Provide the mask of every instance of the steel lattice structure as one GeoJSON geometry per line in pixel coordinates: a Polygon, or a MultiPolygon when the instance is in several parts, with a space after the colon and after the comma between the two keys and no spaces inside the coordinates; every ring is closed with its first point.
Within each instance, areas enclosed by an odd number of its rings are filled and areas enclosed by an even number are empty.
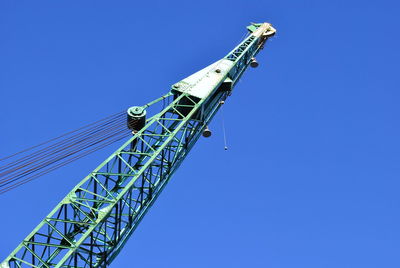
{"type": "Polygon", "coordinates": [[[169,104],[157,114],[146,120],[145,127],[133,132],[133,136],[76,186],[72,190],[0,265],[0,268],[25,267],[105,267],[113,261],[168,182],[226,99],[241,76],[249,65],[257,66],[254,57],[263,47],[265,41],[275,33],[275,29],[267,23],[249,25],[248,29],[250,33],[243,42],[233,49],[226,57],[173,85],[170,92],[144,107],[144,109],[156,102],[167,100],[169,104]]]}

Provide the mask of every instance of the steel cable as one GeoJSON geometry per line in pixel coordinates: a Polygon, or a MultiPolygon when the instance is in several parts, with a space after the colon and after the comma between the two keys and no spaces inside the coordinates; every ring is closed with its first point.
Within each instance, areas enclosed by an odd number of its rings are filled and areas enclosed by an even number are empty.
{"type": "Polygon", "coordinates": [[[0,194],[2,194],[11,190],[26,183],[35,179],[52,171],[68,164],[89,154],[93,152],[103,148],[113,143],[129,136],[131,134],[129,133],[120,136],[103,144],[81,154],[79,154],[68,160],[60,163],[57,165],[53,167],[51,167],[37,174],[33,174],[33,175],[12,185],[2,188],[0,186],[0,194]]]}
{"type": "MultiPolygon", "coordinates": [[[[2,166],[0,166],[0,171],[15,165],[15,163],[20,163],[26,159],[31,158],[44,153],[49,153],[48,149],[65,144],[71,141],[89,133],[90,132],[94,131],[99,128],[101,128],[108,124],[117,119],[113,119],[99,126],[95,126],[91,128],[78,133],[76,135],[69,137],[54,144],[41,149],[23,157],[15,160],[2,166]]],[[[13,155],[12,156],[14,156],[22,153],[28,151],[28,149],[19,152],[13,155]]],[[[49,143],[56,139],[52,139],[48,141],[40,144],[43,145],[49,143]]],[[[39,145],[30,148],[31,151],[31,149],[39,147],[39,145]]],[[[4,158],[2,160],[11,158],[11,156],[4,158]]],[[[62,137],[67,135],[65,134],[61,136],[58,137],[62,137]]],[[[79,129],[82,129],[86,127],[83,127],[79,129]]],[[[72,131],[75,132],[77,131],[72,131]]]]}
{"type": "MultiPolygon", "coordinates": [[[[0,188],[26,176],[33,174],[35,172],[52,165],[53,164],[77,153],[78,152],[70,152],[67,154],[65,154],[58,157],[53,161],[44,163],[37,167],[36,166],[19,174],[17,174],[13,176],[8,177],[8,179],[1,182],[0,183],[0,188]]],[[[105,137],[102,139],[96,142],[87,145],[86,147],[79,151],[79,152],[89,148],[97,144],[107,140],[120,134],[124,134],[125,131],[119,131],[121,132],[117,133],[110,137],[105,137]]]]}
{"type": "Polygon", "coordinates": [[[4,160],[8,159],[14,156],[22,153],[27,151],[38,147],[45,144],[63,137],[70,134],[78,131],[82,129],[90,126],[114,116],[118,116],[124,114],[124,112],[119,112],[119,113],[112,115],[94,122],[90,124],[84,126],[77,129],[63,134],[59,136],[46,141],[34,146],[27,148],[23,150],[10,155],[3,158],[0,158],[0,162],[4,160]]]}
{"type": "MultiPolygon", "coordinates": [[[[36,162],[44,158],[48,157],[52,157],[54,154],[64,150],[66,148],[83,143],[86,140],[90,139],[94,139],[101,134],[107,134],[108,129],[99,128],[85,134],[82,138],[78,139],[75,137],[59,144],[46,147],[37,152],[35,152],[23,158],[15,160],[15,161],[8,164],[1,168],[0,171],[4,171],[0,173],[0,177],[5,175],[13,171],[25,166],[36,162]],[[19,165],[16,168],[15,165],[19,165]],[[11,169],[11,167],[15,167],[11,169]]],[[[108,128],[112,130],[116,126],[120,127],[124,127],[120,121],[108,128]]]]}
{"type": "Polygon", "coordinates": [[[3,165],[0,168],[0,195],[50,172],[107,146],[132,134],[127,128],[124,113],[120,112],[59,136],[8,156],[0,159],[3,165]],[[16,159],[17,154],[22,156],[16,159]]]}
{"type": "Polygon", "coordinates": [[[84,140],[80,141],[76,144],[60,148],[58,151],[54,151],[50,157],[43,156],[27,163],[23,165],[18,166],[18,168],[14,168],[8,172],[4,172],[0,174],[0,188],[3,183],[13,178],[22,174],[29,174],[44,167],[76,153],[89,147],[98,142],[111,137],[126,130],[125,128],[121,129],[119,126],[115,131],[113,130],[104,131],[96,134],[88,140],[84,140]]]}

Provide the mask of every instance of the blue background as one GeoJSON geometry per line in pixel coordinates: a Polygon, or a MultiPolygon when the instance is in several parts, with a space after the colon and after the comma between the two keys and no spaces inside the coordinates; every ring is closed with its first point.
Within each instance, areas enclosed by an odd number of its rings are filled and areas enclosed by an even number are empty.
{"type": "MultiPolygon", "coordinates": [[[[259,55],[260,68],[248,70],[227,102],[224,112],[229,150],[223,151],[221,113],[212,123],[213,138],[200,140],[111,267],[335,267],[400,267],[399,126],[399,3],[395,1],[106,1],[5,1],[0,2],[0,155],[5,156],[134,105],[140,105],[160,96],[174,83],[222,57],[238,43],[250,22],[271,22],[279,31],[259,55]]],[[[0,196],[0,259],[4,259],[78,181],[98,165],[117,145],[0,196]]]]}

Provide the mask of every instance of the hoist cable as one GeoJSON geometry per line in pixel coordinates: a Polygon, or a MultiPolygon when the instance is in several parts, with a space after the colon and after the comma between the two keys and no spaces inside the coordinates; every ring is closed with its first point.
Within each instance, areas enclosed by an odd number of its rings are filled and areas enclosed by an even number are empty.
{"type": "MultiPolygon", "coordinates": [[[[108,132],[103,132],[107,130],[107,129],[98,128],[86,133],[83,137],[77,138],[83,135],[78,135],[75,137],[70,138],[53,145],[49,146],[31,154],[7,164],[0,168],[0,173],[0,177],[22,167],[32,163],[36,162],[41,159],[48,157],[52,157],[53,154],[61,151],[74,145],[78,146],[82,143],[89,139],[93,140],[100,134],[105,134],[108,132]],[[14,167],[11,169],[9,168],[14,167]]],[[[117,126],[124,127],[121,122],[117,122],[117,126]]],[[[115,125],[110,126],[115,128],[115,125]]]]}
{"type": "MultiPolygon", "coordinates": [[[[13,175],[15,176],[8,177],[8,180],[1,181],[0,184],[0,188],[15,181],[31,174],[37,171],[47,167],[57,162],[75,154],[76,152],[70,152],[67,154],[65,154],[55,158],[54,161],[43,163],[30,169],[24,171],[18,174],[13,175]]],[[[89,145],[85,148],[82,149],[85,149],[90,148],[90,147],[107,140],[111,137],[106,137],[101,140],[89,145]]],[[[114,135],[111,138],[116,136],[122,134],[126,137],[126,133],[118,133],[114,135]]]]}
{"type": "MultiPolygon", "coordinates": [[[[3,165],[4,166],[0,166],[0,171],[15,165],[15,163],[20,163],[28,158],[37,157],[35,156],[43,154],[47,154],[49,153],[48,149],[54,148],[61,145],[64,145],[78,138],[102,128],[114,121],[115,119],[110,119],[110,120],[106,122],[101,125],[97,125],[90,128],[82,131],[70,137],[68,137],[62,140],[43,148],[36,151],[33,151],[33,153],[24,156],[20,158],[8,163],[3,165]]],[[[53,139],[46,142],[42,143],[43,145],[46,144],[50,143],[56,139],[53,139]]],[[[31,149],[40,147],[38,146],[32,146],[31,149]]],[[[21,152],[14,154],[14,156],[18,154],[22,153],[22,150],[21,152]]],[[[10,157],[12,156],[8,157],[3,158],[3,159],[12,158],[10,157]]],[[[67,135],[63,135],[59,137],[66,136],[67,135]]],[[[79,129],[82,129],[86,127],[83,127],[79,129]]],[[[29,150],[23,150],[26,152],[29,150]]]]}
{"type": "Polygon", "coordinates": [[[228,150],[226,136],[225,123],[224,118],[223,107],[221,107],[221,111],[222,123],[223,136],[224,142],[224,149],[227,150],[228,150]]]}
{"type": "Polygon", "coordinates": [[[122,129],[117,129],[117,131],[100,132],[95,135],[88,140],[83,140],[76,144],[67,146],[60,148],[56,151],[52,151],[50,155],[48,156],[45,155],[28,162],[22,164],[12,169],[7,171],[0,174],[0,188],[3,182],[7,181],[12,178],[21,174],[31,173],[33,171],[40,169],[44,166],[51,164],[80,151],[92,146],[92,144],[97,144],[98,142],[113,136],[122,132],[126,132],[126,128],[122,129]]]}
{"type": "Polygon", "coordinates": [[[63,134],[59,136],[46,141],[39,144],[25,149],[21,151],[17,152],[13,154],[0,159],[0,161],[2,161],[10,158],[16,155],[20,154],[29,150],[33,149],[50,142],[61,138],[72,133],[74,133],[84,128],[86,128],[92,125],[96,124],[109,118],[123,114],[124,114],[124,112],[120,112],[118,113],[99,120],[90,124],[84,126],[77,129],[63,134]]]}
{"type": "Polygon", "coordinates": [[[1,187],[0,190],[0,194],[2,194],[11,190],[26,183],[46,174],[52,171],[68,164],[85,156],[89,154],[105,147],[111,144],[127,137],[131,134],[129,133],[130,134],[120,136],[105,143],[90,150],[83,153],[77,155],[72,158],[60,163],[57,165],[49,168],[37,174],[33,174],[32,176],[28,177],[23,180],[21,180],[14,184],[6,187],[1,187]]]}
{"type": "Polygon", "coordinates": [[[131,135],[131,133],[126,125],[126,118],[124,112],[120,112],[59,136],[8,156],[0,159],[1,166],[0,167],[0,194],[4,193],[56,169],[83,157],[131,135]]]}

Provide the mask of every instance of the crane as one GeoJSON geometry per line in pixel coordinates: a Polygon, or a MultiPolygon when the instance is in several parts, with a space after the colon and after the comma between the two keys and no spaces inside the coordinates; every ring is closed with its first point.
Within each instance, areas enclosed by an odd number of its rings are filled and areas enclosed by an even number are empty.
{"type": "Polygon", "coordinates": [[[106,267],[114,260],[173,175],[201,135],[210,137],[210,132],[207,126],[229,96],[248,66],[258,67],[255,57],[263,47],[268,38],[272,37],[276,31],[270,23],[252,23],[248,28],[248,36],[223,58],[201,70],[172,85],[171,90],[161,97],[145,105],[132,107],[127,110],[127,126],[133,134],[126,142],[72,189],[65,197],[15,249],[0,265],[0,268],[38,267],[42,268],[57,267],[106,267]],[[146,119],[148,107],[164,102],[161,111],[146,119]]]}

